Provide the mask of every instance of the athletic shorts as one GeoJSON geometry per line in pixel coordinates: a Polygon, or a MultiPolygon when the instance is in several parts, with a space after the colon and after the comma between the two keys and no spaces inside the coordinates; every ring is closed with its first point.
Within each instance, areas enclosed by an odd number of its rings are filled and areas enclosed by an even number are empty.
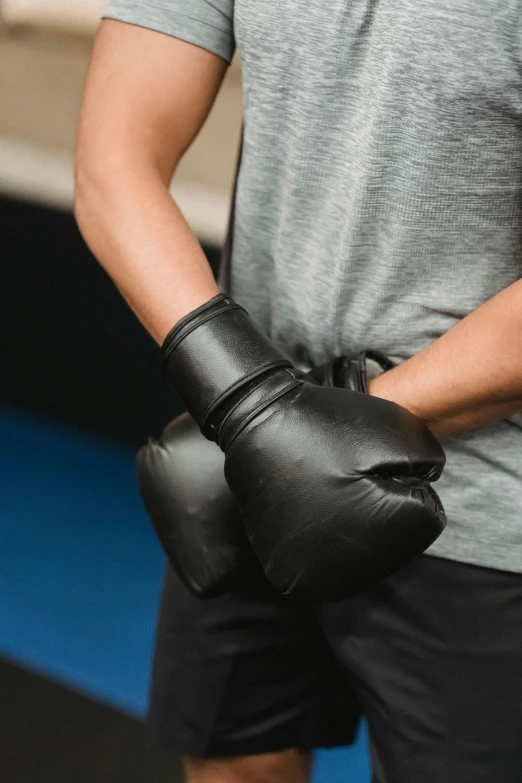
{"type": "Polygon", "coordinates": [[[225,757],[274,752],[291,747],[307,749],[350,744],[361,711],[368,721],[374,783],[522,783],[522,576],[423,555],[365,594],[333,605],[301,606],[273,596],[255,597],[237,592],[206,600],[194,598],[169,570],[165,583],[159,619],[148,722],[154,738],[179,753],[199,757],[225,757]]]}

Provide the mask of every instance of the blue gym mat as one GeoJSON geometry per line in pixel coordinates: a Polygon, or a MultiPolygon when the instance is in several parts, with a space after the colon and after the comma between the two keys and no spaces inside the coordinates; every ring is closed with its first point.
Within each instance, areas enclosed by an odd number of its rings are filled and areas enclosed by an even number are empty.
{"type": "MultiPolygon", "coordinates": [[[[141,719],[145,714],[152,644],[159,593],[164,569],[164,558],[150,527],[138,495],[134,474],[134,454],[5,408],[0,411],[0,540],[0,655],[141,719]]],[[[365,727],[363,723],[354,748],[317,752],[313,783],[368,783],[370,776],[365,727]]]]}

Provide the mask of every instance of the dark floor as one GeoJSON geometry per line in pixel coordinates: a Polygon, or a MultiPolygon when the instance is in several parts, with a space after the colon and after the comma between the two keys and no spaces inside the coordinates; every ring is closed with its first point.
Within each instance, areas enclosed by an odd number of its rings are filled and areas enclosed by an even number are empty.
{"type": "MultiPolygon", "coordinates": [[[[173,414],[181,410],[181,403],[167,385],[161,373],[159,349],[137,320],[82,240],[71,214],[0,197],[0,233],[2,245],[0,260],[0,400],[133,446],[141,444],[150,433],[157,433],[173,414]]],[[[204,248],[215,269],[219,258],[218,249],[204,248]]]]}
{"type": "Polygon", "coordinates": [[[176,783],[181,780],[177,760],[167,752],[150,745],[142,723],[89,698],[77,694],[63,686],[6,662],[0,662],[0,691],[3,705],[0,714],[0,735],[3,747],[0,760],[0,777],[3,783],[176,783]]]}

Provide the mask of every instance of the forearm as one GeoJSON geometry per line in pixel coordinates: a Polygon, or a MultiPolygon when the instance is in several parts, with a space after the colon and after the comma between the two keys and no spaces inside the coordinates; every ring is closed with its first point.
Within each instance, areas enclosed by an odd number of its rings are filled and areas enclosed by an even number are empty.
{"type": "Polygon", "coordinates": [[[428,347],[397,367],[370,382],[370,393],[397,402],[449,435],[480,427],[521,410],[522,390],[522,281],[518,281],[498,294],[465,318],[428,347]]]}
{"type": "Polygon", "coordinates": [[[106,170],[102,173],[79,171],[75,204],[75,215],[82,234],[93,253],[115,283],[130,306],[148,331],[160,344],[174,323],[190,311],[214,296],[218,290],[206,258],[198,242],[169,193],[167,185],[152,164],[120,161],[109,177],[106,170]]]}
{"type": "Polygon", "coordinates": [[[425,422],[438,439],[443,439],[456,436],[482,428],[488,425],[522,411],[522,399],[506,403],[502,403],[471,410],[460,414],[451,415],[445,418],[429,420],[425,422]]]}
{"type": "Polygon", "coordinates": [[[96,37],[83,95],[75,152],[75,216],[86,242],[149,332],[160,343],[175,322],[216,294],[217,288],[203,252],[169,193],[168,187],[179,162],[196,137],[213,104],[226,70],[226,62],[214,54],[179,39],[137,26],[106,19],[101,22],[96,37]]]}

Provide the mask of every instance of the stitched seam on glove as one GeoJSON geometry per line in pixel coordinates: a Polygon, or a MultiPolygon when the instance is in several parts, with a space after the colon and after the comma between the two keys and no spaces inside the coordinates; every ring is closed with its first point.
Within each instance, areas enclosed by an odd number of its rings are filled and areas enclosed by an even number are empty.
{"type": "Polygon", "coordinates": [[[226,421],[236,408],[243,400],[238,401],[237,405],[229,413],[227,417],[223,422],[218,433],[216,441],[221,448],[226,452],[238,436],[252,420],[256,417],[271,404],[292,390],[301,386],[303,382],[293,379],[286,386],[269,396],[258,405],[244,420],[226,444],[221,444],[220,436],[224,425],[226,421]]]}
{"type": "Polygon", "coordinates": [[[214,415],[219,413],[219,409],[237,393],[238,399],[232,406],[232,410],[240,403],[247,398],[250,393],[259,387],[265,379],[264,376],[270,375],[273,370],[281,368],[291,367],[290,363],[286,360],[280,360],[266,364],[260,367],[248,375],[241,378],[237,383],[230,387],[219,397],[211,403],[201,416],[200,428],[203,434],[211,439],[215,439],[216,429],[221,429],[222,423],[217,428],[213,423],[209,423],[209,419],[214,415]],[[261,379],[252,390],[245,392],[243,388],[256,379],[261,379]]]}

